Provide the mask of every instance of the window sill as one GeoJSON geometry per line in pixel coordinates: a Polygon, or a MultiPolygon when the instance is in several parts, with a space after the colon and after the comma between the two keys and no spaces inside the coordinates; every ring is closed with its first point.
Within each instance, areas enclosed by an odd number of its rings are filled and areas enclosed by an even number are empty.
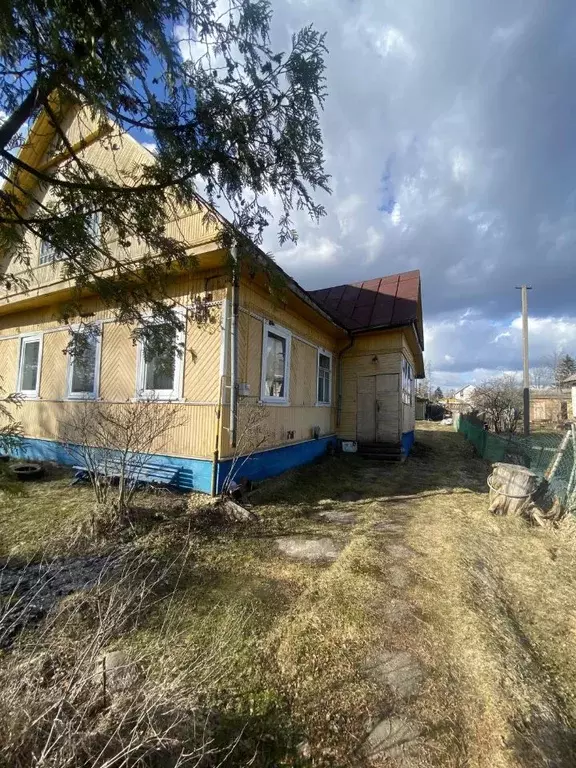
{"type": "Polygon", "coordinates": [[[160,403],[183,403],[187,401],[181,397],[168,397],[151,393],[138,396],[131,399],[131,402],[137,403],[138,402],[148,401],[152,401],[160,403]]]}
{"type": "Polygon", "coordinates": [[[330,402],[316,402],[315,405],[317,407],[332,407],[332,403],[330,402]]]}
{"type": "Polygon", "coordinates": [[[290,406],[290,402],[286,399],[266,397],[259,399],[259,403],[264,405],[279,406],[290,406]]]}
{"type": "Polygon", "coordinates": [[[90,394],[86,393],[87,394],[67,394],[65,401],[98,401],[98,396],[94,394],[90,394]]]}
{"type": "Polygon", "coordinates": [[[39,400],[41,399],[38,393],[33,393],[19,392],[16,394],[24,400],[39,400]]]}

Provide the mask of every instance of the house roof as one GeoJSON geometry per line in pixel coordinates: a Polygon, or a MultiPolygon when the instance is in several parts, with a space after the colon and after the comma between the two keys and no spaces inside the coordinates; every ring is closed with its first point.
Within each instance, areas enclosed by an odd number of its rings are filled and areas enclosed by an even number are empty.
{"type": "Polygon", "coordinates": [[[561,383],[564,384],[576,384],[576,373],[574,373],[563,379],[561,383]]]}
{"type": "Polygon", "coordinates": [[[348,331],[357,331],[402,326],[415,324],[421,342],[420,271],[413,271],[311,291],[309,293],[312,299],[348,331]]]}

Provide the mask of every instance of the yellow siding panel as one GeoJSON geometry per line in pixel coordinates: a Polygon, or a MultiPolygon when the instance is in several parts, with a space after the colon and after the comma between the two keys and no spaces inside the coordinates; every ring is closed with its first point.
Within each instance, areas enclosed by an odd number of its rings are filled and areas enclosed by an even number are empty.
{"type": "Polygon", "coordinates": [[[184,377],[184,398],[196,402],[208,402],[217,403],[219,391],[219,376],[221,333],[221,314],[220,307],[213,309],[210,323],[201,325],[191,320],[187,326],[184,377]]]}
{"type": "Polygon", "coordinates": [[[19,349],[20,341],[16,338],[0,340],[0,395],[10,394],[16,391],[17,385],[17,376],[19,349]]]}
{"type": "MultiPolygon", "coordinates": [[[[342,385],[342,399],[341,422],[337,430],[340,437],[344,439],[357,440],[357,385],[358,377],[386,373],[401,374],[401,351],[386,351],[387,347],[394,345],[386,339],[386,334],[380,334],[380,347],[376,348],[373,346],[378,343],[378,337],[370,336],[362,339],[361,348],[374,348],[368,353],[358,353],[358,348],[356,344],[343,356],[342,385]],[[376,360],[372,359],[376,356],[376,360]]],[[[400,337],[393,334],[397,342],[401,344],[400,337]]]]}
{"type": "MultiPolygon", "coordinates": [[[[161,444],[151,446],[151,452],[156,451],[169,455],[204,458],[212,458],[215,423],[215,408],[211,406],[198,406],[161,403],[157,408],[169,408],[174,414],[175,423],[172,432],[161,440],[161,444]]],[[[16,418],[21,422],[25,436],[53,440],[62,440],[70,434],[71,416],[76,408],[84,408],[84,403],[76,401],[53,402],[29,400],[23,403],[22,407],[14,411],[16,418]]],[[[132,402],[129,407],[137,407],[132,402]]],[[[88,407],[93,407],[89,402],[88,407]]]]}
{"type": "Polygon", "coordinates": [[[134,397],[136,393],[136,371],[137,351],[130,334],[131,330],[128,326],[111,323],[107,323],[103,326],[101,360],[100,397],[105,400],[127,400],[134,397]]]}
{"type": "Polygon", "coordinates": [[[66,395],[67,357],[65,350],[69,340],[69,334],[65,331],[47,333],[43,334],[43,345],[40,387],[40,397],[46,399],[63,399],[66,395]]]}

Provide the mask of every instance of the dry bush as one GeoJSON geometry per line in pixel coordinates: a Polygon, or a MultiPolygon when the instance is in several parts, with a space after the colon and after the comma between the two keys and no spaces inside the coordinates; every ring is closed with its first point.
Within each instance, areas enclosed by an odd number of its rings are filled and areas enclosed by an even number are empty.
{"type": "MultiPolygon", "coordinates": [[[[172,603],[187,556],[185,551],[164,568],[146,555],[106,562],[94,587],[54,605],[42,627],[25,631],[0,663],[0,767],[21,768],[33,765],[42,768],[131,768],[135,766],[216,766],[235,745],[217,748],[213,739],[213,724],[216,716],[199,697],[203,681],[225,675],[233,660],[236,637],[242,632],[243,617],[231,614],[229,623],[222,627],[216,642],[188,655],[186,664],[177,665],[173,649],[186,639],[174,629],[172,603]],[[143,617],[161,605],[164,623],[150,637],[143,652],[123,651],[109,652],[120,639],[126,640],[142,623],[143,617]]],[[[21,615],[6,609],[0,616],[5,635],[10,635],[10,624],[21,615]]],[[[33,606],[39,586],[32,584],[25,599],[33,606]]]]}
{"type": "Polygon", "coordinates": [[[160,403],[154,398],[122,403],[82,402],[73,408],[67,421],[61,424],[63,442],[68,453],[76,464],[85,468],[94,491],[97,508],[103,516],[110,515],[114,523],[123,522],[128,519],[131,504],[135,493],[146,478],[147,471],[154,462],[155,454],[163,452],[167,447],[173,430],[182,424],[177,411],[167,403],[160,403]]]}
{"type": "Polygon", "coordinates": [[[243,468],[257,450],[263,447],[271,437],[271,431],[268,425],[269,409],[255,401],[244,401],[239,409],[236,447],[235,445],[231,465],[222,487],[222,493],[227,493],[234,487],[240,477],[243,468]]]}

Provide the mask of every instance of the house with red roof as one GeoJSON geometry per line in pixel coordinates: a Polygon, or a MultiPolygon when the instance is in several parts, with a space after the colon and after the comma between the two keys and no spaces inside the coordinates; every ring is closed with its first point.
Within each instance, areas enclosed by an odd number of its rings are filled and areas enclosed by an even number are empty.
{"type": "MultiPolygon", "coordinates": [[[[80,299],[66,272],[66,256],[28,235],[32,262],[23,266],[17,253],[0,254],[0,269],[13,277],[0,292],[0,357],[3,390],[21,394],[21,405],[15,415],[24,432],[22,447],[27,458],[73,464],[73,436],[67,428],[82,408],[137,408],[142,400],[154,400],[154,408],[171,410],[175,426],[161,444],[149,444],[148,476],[168,477],[178,486],[216,494],[230,477],[265,478],[314,459],[346,440],[366,455],[400,459],[409,453],[415,434],[415,378],[424,377],[421,284],[418,270],[308,292],[257,248],[248,263],[238,259],[235,275],[229,271],[230,255],[223,245],[219,215],[208,218],[203,210],[176,210],[167,233],[182,239],[195,259],[195,269],[175,269],[166,286],[166,299],[179,308],[184,322],[173,347],[151,354],[133,326],[120,322],[113,306],[86,286],[80,299]],[[81,353],[71,356],[67,351],[71,328],[88,333],[81,353]],[[73,296],[78,318],[61,312],[73,296]]],[[[71,150],[103,174],[130,176],[135,166],[151,162],[150,154],[129,135],[120,136],[111,152],[105,123],[78,105],[65,105],[71,111],[62,117],[68,140],[63,147],[48,116],[41,112],[20,155],[23,162],[56,174],[71,150]]],[[[96,221],[92,231],[114,258],[131,261],[136,271],[143,256],[140,242],[124,244],[105,222],[96,221]]],[[[21,216],[28,216],[27,199],[39,206],[47,193],[32,174],[20,171],[14,182],[23,191],[21,216]]]]}

